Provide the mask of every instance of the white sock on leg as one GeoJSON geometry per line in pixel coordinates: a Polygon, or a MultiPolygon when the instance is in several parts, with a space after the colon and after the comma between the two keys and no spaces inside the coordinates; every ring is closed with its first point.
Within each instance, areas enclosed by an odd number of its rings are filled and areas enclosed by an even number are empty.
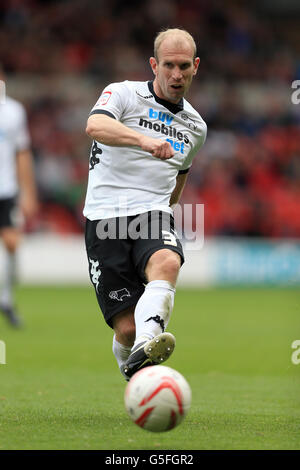
{"type": "Polygon", "coordinates": [[[16,254],[5,251],[5,265],[3,282],[2,286],[0,299],[0,303],[8,307],[13,307],[13,289],[15,281],[16,265],[16,254]]]}
{"type": "Polygon", "coordinates": [[[116,340],[116,336],[114,333],[113,339],[113,343],[112,347],[113,353],[117,361],[119,368],[126,362],[129,356],[131,351],[131,347],[130,346],[126,346],[120,343],[116,340]]]}
{"type": "Polygon", "coordinates": [[[167,327],[174,304],[174,300],[176,289],[172,284],[164,280],[155,280],[148,283],[143,294],[140,298],[136,306],[135,311],[136,339],[133,347],[145,340],[151,339],[164,331],[167,327]]]}

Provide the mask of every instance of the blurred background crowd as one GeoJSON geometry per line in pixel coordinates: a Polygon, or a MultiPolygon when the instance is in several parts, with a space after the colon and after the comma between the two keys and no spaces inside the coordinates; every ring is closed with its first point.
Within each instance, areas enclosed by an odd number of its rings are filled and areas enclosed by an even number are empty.
{"type": "Polygon", "coordinates": [[[184,27],[195,37],[201,61],[199,71],[187,98],[208,124],[208,137],[205,145],[194,162],[182,202],[205,203],[205,234],[209,236],[286,237],[295,238],[300,236],[300,106],[292,103],[292,82],[300,78],[300,14],[299,1],[261,1],[175,0],[128,1],[120,0],[5,0],[0,3],[0,59],[7,73],[7,93],[23,102],[27,110],[41,207],[39,215],[26,229],[64,233],[82,233],[84,225],[82,213],[88,174],[89,140],[85,133],[85,125],[90,110],[105,86],[113,81],[153,79],[148,59],[153,53],[153,41],[156,33],[166,27],[184,27]]]}

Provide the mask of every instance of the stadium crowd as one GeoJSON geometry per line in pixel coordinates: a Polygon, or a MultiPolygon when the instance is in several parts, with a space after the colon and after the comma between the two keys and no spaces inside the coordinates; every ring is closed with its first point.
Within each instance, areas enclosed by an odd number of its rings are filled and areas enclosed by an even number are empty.
{"type": "Polygon", "coordinates": [[[0,57],[8,76],[7,90],[10,94],[24,103],[28,113],[41,206],[40,214],[27,230],[50,230],[62,233],[82,233],[84,222],[82,213],[88,170],[89,141],[84,131],[88,113],[103,88],[110,82],[127,80],[146,80],[152,77],[147,61],[152,54],[153,36],[164,27],[175,26],[186,28],[195,38],[199,46],[200,68],[188,98],[208,124],[208,138],[198,157],[194,161],[182,202],[205,203],[205,231],[208,236],[300,237],[300,105],[293,104],[291,83],[300,76],[299,16],[280,13],[272,16],[259,7],[259,2],[226,1],[226,10],[223,2],[216,0],[163,0],[152,0],[148,2],[114,0],[106,1],[84,0],[6,0],[0,4],[0,57]]]}

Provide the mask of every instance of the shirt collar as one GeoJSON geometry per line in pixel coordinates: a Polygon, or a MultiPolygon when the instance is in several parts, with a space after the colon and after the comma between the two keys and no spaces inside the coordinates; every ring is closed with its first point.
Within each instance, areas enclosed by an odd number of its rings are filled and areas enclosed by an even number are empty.
{"type": "Polygon", "coordinates": [[[184,102],[183,98],[176,104],[163,99],[157,96],[155,92],[154,93],[153,81],[148,81],[148,87],[150,91],[153,95],[156,101],[157,102],[162,105],[174,114],[178,113],[184,109],[184,102]]]}

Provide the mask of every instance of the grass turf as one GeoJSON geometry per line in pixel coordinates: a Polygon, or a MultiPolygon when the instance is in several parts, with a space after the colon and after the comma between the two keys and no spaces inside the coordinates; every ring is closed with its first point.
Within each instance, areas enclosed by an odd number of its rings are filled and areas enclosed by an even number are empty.
{"type": "Polygon", "coordinates": [[[300,297],[297,289],[233,288],[190,290],[178,290],[173,315],[168,329],[176,335],[177,347],[166,365],[175,368],[185,375],[191,386],[193,394],[192,408],[185,420],[178,428],[166,433],[150,433],[139,428],[130,421],[126,414],[123,403],[123,395],[126,384],[120,375],[111,350],[112,332],[104,323],[99,313],[92,287],[20,287],[17,292],[17,300],[26,321],[26,327],[20,331],[12,330],[0,316],[0,339],[6,343],[7,365],[0,365],[0,449],[83,449],[130,450],[148,449],[152,450],[235,449],[300,449],[300,365],[294,365],[291,360],[293,340],[300,339],[299,311],[300,297]]]}

